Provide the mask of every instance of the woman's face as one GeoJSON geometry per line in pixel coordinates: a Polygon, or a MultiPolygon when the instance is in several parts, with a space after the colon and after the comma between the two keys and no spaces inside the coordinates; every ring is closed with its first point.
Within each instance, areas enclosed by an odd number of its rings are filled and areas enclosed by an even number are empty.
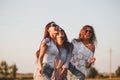
{"type": "Polygon", "coordinates": [[[84,39],[90,39],[92,35],[92,31],[93,32],[91,28],[89,27],[88,27],[84,30],[83,30],[82,34],[84,35],[84,39]]]}
{"type": "Polygon", "coordinates": [[[58,32],[59,26],[54,23],[51,23],[51,25],[48,30],[49,34],[53,36],[57,34],[58,32]]]}
{"type": "Polygon", "coordinates": [[[56,36],[56,41],[59,46],[63,45],[64,40],[64,36],[65,36],[63,31],[61,29],[56,36]]]}

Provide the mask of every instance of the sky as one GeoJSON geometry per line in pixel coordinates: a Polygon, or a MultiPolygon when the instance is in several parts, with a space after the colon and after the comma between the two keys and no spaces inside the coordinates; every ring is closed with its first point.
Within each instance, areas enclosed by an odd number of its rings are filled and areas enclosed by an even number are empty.
{"type": "Polygon", "coordinates": [[[96,61],[93,66],[99,71],[97,72],[109,72],[110,70],[110,48],[112,57],[111,58],[112,72],[116,72],[115,71],[120,65],[120,36],[119,37],[120,31],[120,0],[0,0],[0,61],[6,61],[9,65],[16,64],[18,68],[18,72],[21,73],[33,73],[35,70],[37,66],[35,53],[39,47],[41,41],[43,37],[45,25],[51,21],[54,21],[65,30],[69,40],[70,41],[74,38],[78,38],[79,32],[83,25],[91,25],[95,29],[95,33],[97,38],[97,43],[96,47],[95,54],[96,61]]]}

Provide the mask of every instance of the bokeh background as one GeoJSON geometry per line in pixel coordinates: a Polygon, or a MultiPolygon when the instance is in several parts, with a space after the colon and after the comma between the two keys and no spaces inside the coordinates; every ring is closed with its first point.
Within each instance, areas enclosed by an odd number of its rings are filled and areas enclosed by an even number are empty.
{"type": "Polygon", "coordinates": [[[64,29],[67,34],[69,40],[70,42],[73,38],[77,38],[79,34],[80,29],[86,24],[91,25],[94,27],[98,43],[97,44],[95,53],[96,61],[94,65],[99,72],[109,72],[110,68],[110,48],[111,50],[111,58],[112,72],[116,72],[115,71],[120,65],[120,13],[120,0],[0,0],[0,61],[4,60],[9,64],[16,64],[18,68],[18,72],[21,73],[33,73],[37,67],[36,62],[36,58],[35,53],[38,48],[39,48],[40,42],[42,40],[45,26],[48,22],[53,21],[54,21],[60,26],[64,29]]]}

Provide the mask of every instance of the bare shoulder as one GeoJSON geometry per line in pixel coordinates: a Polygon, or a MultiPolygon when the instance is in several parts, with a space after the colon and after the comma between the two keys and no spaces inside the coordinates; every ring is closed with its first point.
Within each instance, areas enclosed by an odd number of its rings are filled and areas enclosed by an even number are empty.
{"type": "Polygon", "coordinates": [[[89,44],[88,47],[94,54],[95,51],[95,45],[93,44],[89,44]]]}

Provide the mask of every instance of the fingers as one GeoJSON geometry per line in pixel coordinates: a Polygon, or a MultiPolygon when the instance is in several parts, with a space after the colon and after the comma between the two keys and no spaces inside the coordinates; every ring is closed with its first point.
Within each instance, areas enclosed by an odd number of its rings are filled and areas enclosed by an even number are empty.
{"type": "Polygon", "coordinates": [[[94,57],[89,60],[91,61],[89,62],[94,63],[96,59],[94,57]]]}
{"type": "Polygon", "coordinates": [[[43,75],[42,70],[39,70],[38,73],[38,74],[41,78],[43,75]]]}

